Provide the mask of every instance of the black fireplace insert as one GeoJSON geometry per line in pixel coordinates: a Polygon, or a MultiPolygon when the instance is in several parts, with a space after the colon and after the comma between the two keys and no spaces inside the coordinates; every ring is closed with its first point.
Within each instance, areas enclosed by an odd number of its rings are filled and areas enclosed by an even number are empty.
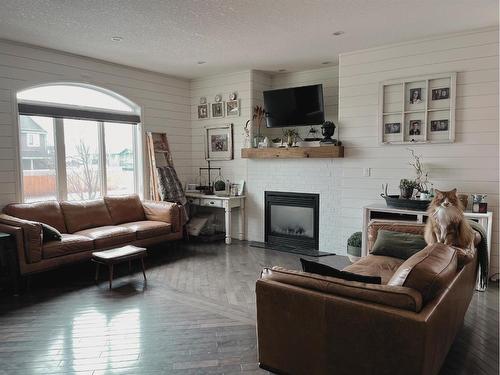
{"type": "Polygon", "coordinates": [[[265,191],[265,242],[270,245],[280,245],[291,246],[298,249],[304,249],[319,250],[319,194],[265,191]]]}

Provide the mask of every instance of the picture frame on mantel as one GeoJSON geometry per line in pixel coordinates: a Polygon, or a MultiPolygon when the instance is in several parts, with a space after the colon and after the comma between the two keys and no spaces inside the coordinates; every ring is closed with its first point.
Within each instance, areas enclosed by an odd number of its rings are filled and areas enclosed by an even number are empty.
{"type": "Polygon", "coordinates": [[[233,151],[233,123],[228,124],[205,126],[204,138],[205,158],[207,161],[211,161],[232,160],[234,156],[233,151]]]}
{"type": "Polygon", "coordinates": [[[437,74],[398,79],[381,82],[379,86],[379,113],[378,124],[379,143],[383,145],[393,144],[446,143],[453,143],[455,139],[455,132],[456,72],[437,74]]]}

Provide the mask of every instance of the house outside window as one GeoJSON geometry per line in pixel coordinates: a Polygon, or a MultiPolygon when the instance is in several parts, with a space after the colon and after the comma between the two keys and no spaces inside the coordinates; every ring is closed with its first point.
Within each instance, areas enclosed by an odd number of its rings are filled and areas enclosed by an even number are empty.
{"type": "Polygon", "coordinates": [[[23,201],[28,202],[50,199],[67,200],[79,200],[94,199],[107,195],[118,195],[142,192],[142,169],[139,162],[141,153],[140,120],[136,107],[121,97],[94,87],[64,84],[57,84],[32,88],[18,93],[19,115],[20,153],[23,193],[23,201]]]}

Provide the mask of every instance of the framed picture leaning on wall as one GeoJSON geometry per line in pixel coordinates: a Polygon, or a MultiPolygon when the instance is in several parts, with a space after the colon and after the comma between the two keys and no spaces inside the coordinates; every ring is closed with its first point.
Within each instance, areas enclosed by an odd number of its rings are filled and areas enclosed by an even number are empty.
{"type": "Polygon", "coordinates": [[[220,160],[233,160],[233,124],[220,125],[206,126],[204,135],[205,159],[209,161],[220,160]]]}

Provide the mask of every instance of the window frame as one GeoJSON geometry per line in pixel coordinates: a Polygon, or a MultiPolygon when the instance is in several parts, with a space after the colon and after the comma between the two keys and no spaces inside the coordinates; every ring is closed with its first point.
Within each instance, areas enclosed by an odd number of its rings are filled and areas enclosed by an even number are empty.
{"type": "Polygon", "coordinates": [[[26,146],[29,148],[36,148],[40,147],[40,134],[36,133],[26,133],[26,138],[27,136],[26,142],[26,146]]]}
{"type": "MultiPolygon", "coordinates": [[[[142,128],[139,107],[127,99],[111,91],[94,86],[83,84],[63,83],[63,85],[75,85],[93,89],[104,93],[120,100],[131,108],[133,112],[85,108],[76,106],[58,105],[53,103],[37,102],[27,100],[17,99],[17,113],[19,142],[21,133],[20,116],[40,116],[52,118],[53,122],[54,145],[55,151],[56,193],[56,199],[59,201],[68,200],[68,194],[66,155],[64,135],[64,119],[74,119],[92,121],[97,122],[98,132],[99,167],[101,196],[107,196],[107,169],[105,123],[121,123],[134,125],[132,139],[132,147],[134,154],[133,160],[134,164],[134,182],[133,186],[134,192],[142,198],[143,194],[144,180],[143,173],[141,140],[142,128]]],[[[21,201],[26,203],[23,179],[22,154],[21,147],[18,146],[20,194],[21,201]]],[[[24,89],[18,92],[34,89],[41,86],[35,86],[24,89]]],[[[61,85],[60,83],[41,85],[46,86],[61,85]]]]}

